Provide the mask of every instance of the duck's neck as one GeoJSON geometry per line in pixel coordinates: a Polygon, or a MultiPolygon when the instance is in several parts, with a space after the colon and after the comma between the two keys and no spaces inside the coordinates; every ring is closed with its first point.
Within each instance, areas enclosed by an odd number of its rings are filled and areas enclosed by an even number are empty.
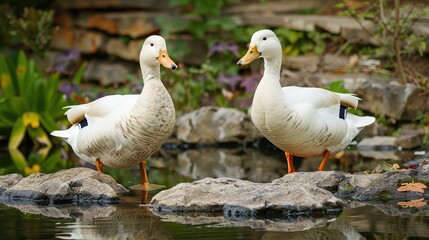
{"type": "Polygon", "coordinates": [[[269,76],[273,79],[281,80],[280,79],[280,71],[282,62],[282,58],[281,55],[273,58],[264,58],[264,76],[269,76]]]}
{"type": "Polygon", "coordinates": [[[140,65],[143,78],[144,83],[145,83],[151,80],[159,80],[160,78],[160,66],[154,66],[140,65]]]}
{"type": "Polygon", "coordinates": [[[281,91],[280,78],[280,73],[282,58],[280,54],[279,56],[271,58],[264,58],[264,72],[263,77],[259,85],[260,86],[268,87],[270,89],[266,89],[263,91],[267,94],[272,94],[275,92],[281,91]]]}

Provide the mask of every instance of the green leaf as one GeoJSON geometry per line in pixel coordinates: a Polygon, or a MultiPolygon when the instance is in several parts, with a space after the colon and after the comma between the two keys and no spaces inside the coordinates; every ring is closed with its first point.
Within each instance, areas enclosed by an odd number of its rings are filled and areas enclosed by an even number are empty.
{"type": "Polygon", "coordinates": [[[42,115],[40,116],[40,120],[41,122],[43,127],[49,132],[51,132],[58,129],[58,126],[53,118],[49,115],[42,115]]]}
{"type": "Polygon", "coordinates": [[[76,72],[73,77],[72,82],[78,85],[81,83],[82,77],[84,73],[87,63],[85,62],[81,64],[79,68],[76,72]]]}
{"type": "Polygon", "coordinates": [[[23,51],[20,51],[18,57],[18,61],[16,71],[17,82],[18,88],[18,94],[20,95],[24,94],[22,92],[25,87],[25,79],[27,72],[27,59],[23,51]]]}
{"type": "Polygon", "coordinates": [[[0,56],[0,87],[3,95],[6,97],[14,96],[15,94],[15,90],[13,84],[13,80],[11,74],[10,74],[8,66],[5,60],[4,56],[0,56]]]}
{"type": "Polygon", "coordinates": [[[12,160],[19,171],[19,172],[24,173],[28,165],[27,164],[26,160],[24,156],[19,150],[20,149],[15,149],[11,148],[13,149],[9,149],[9,153],[11,157],[12,160]]]}
{"type": "Polygon", "coordinates": [[[12,129],[12,131],[10,137],[8,146],[9,150],[14,149],[18,149],[18,148],[22,141],[25,135],[26,129],[26,128],[24,125],[22,118],[19,118],[15,123],[12,129]]]}

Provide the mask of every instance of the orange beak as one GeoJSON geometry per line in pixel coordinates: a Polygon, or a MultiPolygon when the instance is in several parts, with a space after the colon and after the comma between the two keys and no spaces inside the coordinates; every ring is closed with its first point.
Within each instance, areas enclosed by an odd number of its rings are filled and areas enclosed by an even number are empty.
{"type": "Polygon", "coordinates": [[[167,50],[161,50],[160,48],[159,56],[157,58],[158,61],[166,68],[174,70],[178,68],[178,67],[169,56],[167,50]]]}
{"type": "Polygon", "coordinates": [[[240,66],[246,65],[251,63],[252,62],[261,55],[257,49],[256,45],[252,46],[254,47],[249,47],[247,53],[236,63],[240,66]]]}

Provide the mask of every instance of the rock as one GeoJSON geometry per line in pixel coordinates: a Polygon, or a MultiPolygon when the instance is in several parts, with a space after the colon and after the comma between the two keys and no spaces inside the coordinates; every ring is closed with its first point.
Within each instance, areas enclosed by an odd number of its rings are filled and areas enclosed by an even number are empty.
{"type": "Polygon", "coordinates": [[[102,34],[97,32],[84,30],[73,28],[62,28],[57,31],[54,31],[51,47],[55,49],[63,50],[76,49],[83,53],[89,54],[90,53],[96,53],[105,42],[105,36],[102,34]]]}
{"type": "Polygon", "coordinates": [[[13,173],[15,174],[11,174],[0,176],[0,195],[6,190],[10,188],[24,178],[19,174],[13,173]]]}
{"type": "Polygon", "coordinates": [[[125,63],[113,63],[105,61],[94,61],[89,62],[85,70],[83,78],[87,81],[96,81],[102,86],[106,86],[119,83],[123,83],[127,81],[127,77],[131,74],[138,75],[139,68],[137,64],[125,63]]]}
{"type": "Polygon", "coordinates": [[[391,79],[389,79],[362,74],[347,74],[343,75],[333,74],[325,74],[315,74],[311,77],[310,81],[316,86],[322,87],[327,85],[334,81],[343,80],[344,82],[344,88],[358,95],[362,100],[359,104],[359,108],[381,116],[386,116],[396,120],[407,120],[414,121],[418,119],[416,115],[405,114],[408,105],[412,102],[419,106],[427,105],[428,108],[423,108],[419,111],[429,111],[429,106],[425,98],[418,98],[419,90],[415,85],[411,84],[403,85],[391,79]]]}
{"type": "Polygon", "coordinates": [[[417,130],[407,130],[405,131],[401,131],[400,135],[396,138],[395,142],[395,146],[396,145],[404,149],[411,149],[419,147],[423,144],[424,134],[417,130]]]}
{"type": "Polygon", "coordinates": [[[208,106],[210,107],[204,107],[186,114],[177,119],[176,124],[176,134],[178,139],[188,143],[211,144],[230,142],[252,141],[256,139],[256,136],[260,135],[259,133],[250,121],[249,117],[244,113],[236,109],[216,107],[208,106]]]}
{"type": "Polygon", "coordinates": [[[298,172],[291,174],[287,174],[281,178],[277,179],[272,182],[274,184],[296,184],[294,183],[303,184],[307,184],[314,185],[329,191],[334,192],[338,190],[338,186],[340,182],[344,181],[346,179],[351,177],[351,174],[346,173],[337,171],[320,171],[316,172],[298,172]]]}
{"type": "Polygon", "coordinates": [[[144,41],[145,40],[132,40],[127,43],[124,41],[120,39],[116,38],[112,38],[108,40],[106,45],[104,49],[109,55],[116,56],[126,60],[137,62],[139,61],[139,56],[142,45],[144,41]]]}
{"type": "Polygon", "coordinates": [[[365,150],[393,150],[397,149],[397,148],[395,144],[397,138],[396,137],[384,136],[377,136],[370,138],[366,138],[359,142],[357,146],[358,150],[362,151],[365,150]]]}
{"type": "Polygon", "coordinates": [[[321,58],[320,56],[312,55],[288,56],[283,59],[283,64],[286,68],[295,70],[308,71],[312,71],[317,70],[318,66],[324,71],[330,71],[343,70],[349,67],[349,57],[344,56],[342,55],[338,56],[331,54],[326,54],[323,58],[323,64],[320,64],[321,58]]]}
{"type": "Polygon", "coordinates": [[[342,206],[341,200],[334,197],[330,192],[310,184],[294,183],[289,184],[263,183],[257,183],[229,178],[205,178],[205,179],[190,183],[181,183],[170,189],[160,192],[152,198],[151,204],[154,211],[161,212],[207,212],[222,213],[226,216],[237,218],[245,217],[264,218],[283,218],[289,215],[308,213],[318,211],[339,210],[342,206]]]}
{"type": "Polygon", "coordinates": [[[356,174],[349,175],[348,178],[343,181],[339,183],[337,191],[334,195],[342,199],[349,199],[354,195],[366,189],[370,188],[373,181],[379,178],[382,174],[372,173],[374,174],[358,173],[354,173],[356,174]]]}
{"type": "Polygon", "coordinates": [[[74,0],[72,1],[59,1],[54,3],[60,8],[65,9],[103,9],[114,8],[119,9],[123,8],[127,9],[134,8],[148,9],[152,9],[152,10],[165,8],[168,4],[166,0],[148,0],[144,1],[124,0],[98,0],[94,1],[78,0],[74,0]]]}
{"type": "MultiPolygon", "coordinates": [[[[127,191],[124,187],[116,183],[114,179],[109,175],[103,174],[88,168],[72,168],[49,174],[35,173],[21,180],[12,186],[6,189],[0,196],[1,202],[14,202],[27,201],[41,203],[69,203],[73,202],[86,203],[92,202],[107,203],[115,203],[119,201],[119,194],[127,191]]],[[[16,176],[11,176],[11,178],[16,178],[16,176]]]]}
{"type": "Polygon", "coordinates": [[[281,13],[290,12],[294,12],[302,10],[320,8],[327,5],[326,1],[311,0],[307,0],[302,2],[288,1],[286,5],[284,1],[273,1],[265,2],[264,4],[260,4],[260,2],[246,2],[246,4],[241,3],[228,5],[224,10],[224,12],[229,14],[242,13],[258,13],[263,14],[269,12],[281,13]]]}
{"type": "Polygon", "coordinates": [[[78,16],[76,23],[79,27],[87,29],[95,29],[103,31],[109,34],[118,35],[123,35],[130,36],[133,38],[148,36],[155,33],[159,32],[160,29],[158,25],[156,24],[155,19],[160,14],[141,11],[142,12],[112,12],[91,14],[85,13],[78,16]]]}
{"type": "MultiPolygon", "coordinates": [[[[341,34],[346,39],[352,42],[367,43],[375,45],[380,44],[371,35],[366,32],[356,20],[350,17],[340,16],[316,15],[283,14],[266,14],[248,13],[250,14],[238,15],[233,15],[232,17],[238,25],[251,26],[257,26],[278,27],[301,31],[315,31],[318,27],[333,34],[341,34]]],[[[374,25],[371,21],[363,21],[362,25],[371,30],[374,25]]]]}
{"type": "Polygon", "coordinates": [[[397,200],[408,200],[417,199],[423,197],[428,197],[429,193],[427,189],[425,193],[413,192],[415,191],[403,192],[397,191],[397,188],[403,183],[420,182],[424,182],[427,186],[429,183],[429,171],[422,169],[417,170],[395,171],[389,171],[384,173],[380,175],[377,174],[378,177],[372,177],[375,179],[369,179],[370,182],[365,184],[369,187],[355,190],[357,191],[352,197],[353,199],[361,201],[371,201],[376,200],[380,201],[397,200]]]}
{"type": "MultiPolygon", "coordinates": [[[[178,64],[181,62],[191,64],[201,64],[206,58],[207,53],[205,43],[200,40],[196,40],[185,36],[179,36],[181,37],[167,38],[166,40],[170,53],[170,57],[178,64]],[[174,55],[174,49],[178,49],[183,48],[184,45],[192,46],[192,52],[181,52],[184,54],[179,57],[174,55]]],[[[139,58],[139,55],[144,39],[138,39],[132,40],[127,42],[121,39],[117,38],[110,38],[107,42],[103,49],[106,53],[110,55],[119,57],[126,60],[131,61],[138,62],[139,58]]]]}

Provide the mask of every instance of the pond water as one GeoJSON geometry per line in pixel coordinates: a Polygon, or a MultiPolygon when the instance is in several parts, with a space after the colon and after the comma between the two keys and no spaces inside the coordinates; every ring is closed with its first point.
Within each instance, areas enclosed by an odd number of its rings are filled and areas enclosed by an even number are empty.
{"type": "MultiPolygon", "coordinates": [[[[340,213],[331,213],[327,215],[294,217],[278,219],[227,219],[222,216],[209,214],[172,216],[155,214],[145,205],[158,191],[151,191],[146,195],[139,191],[132,191],[122,197],[118,205],[93,205],[87,206],[67,205],[57,206],[11,205],[0,204],[0,223],[2,227],[0,239],[173,239],[343,239],[429,239],[429,214],[428,207],[420,208],[402,208],[395,203],[366,205],[357,203],[352,203],[340,213]]],[[[207,177],[232,177],[258,182],[269,182],[287,173],[286,162],[282,153],[274,150],[264,151],[252,148],[202,148],[200,149],[162,149],[148,161],[148,175],[151,183],[164,185],[169,188],[181,182],[189,182],[207,177]]],[[[354,149],[350,149],[330,160],[326,170],[340,170],[350,172],[356,172],[372,169],[382,161],[391,163],[416,159],[415,152],[403,152],[387,151],[371,153],[367,152],[359,152],[354,149]]],[[[139,180],[139,169],[106,169],[106,173],[110,174],[119,182],[127,187],[137,184],[139,180]]],[[[321,158],[313,159],[295,160],[296,167],[301,171],[315,171],[321,158]]],[[[78,160],[77,165],[82,164],[78,160]]]]}

